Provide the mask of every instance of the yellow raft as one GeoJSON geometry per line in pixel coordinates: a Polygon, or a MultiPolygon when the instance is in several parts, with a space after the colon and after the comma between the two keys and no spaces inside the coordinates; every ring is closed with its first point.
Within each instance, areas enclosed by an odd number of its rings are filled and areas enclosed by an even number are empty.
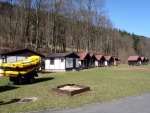
{"type": "Polygon", "coordinates": [[[13,77],[18,77],[19,74],[23,75],[28,73],[34,70],[36,70],[40,68],[40,57],[38,56],[33,56],[29,57],[24,60],[20,60],[16,62],[14,62],[4,63],[0,64],[0,66],[2,70],[1,72],[2,76],[13,77]]]}

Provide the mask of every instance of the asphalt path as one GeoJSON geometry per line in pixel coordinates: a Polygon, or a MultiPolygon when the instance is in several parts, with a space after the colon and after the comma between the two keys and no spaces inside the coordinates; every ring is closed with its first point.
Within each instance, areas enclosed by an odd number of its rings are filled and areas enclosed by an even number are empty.
{"type": "Polygon", "coordinates": [[[115,100],[108,102],[92,104],[78,107],[65,109],[51,110],[42,111],[34,112],[35,113],[150,113],[150,93],[147,93],[137,96],[130,97],[121,99],[115,100]]]}

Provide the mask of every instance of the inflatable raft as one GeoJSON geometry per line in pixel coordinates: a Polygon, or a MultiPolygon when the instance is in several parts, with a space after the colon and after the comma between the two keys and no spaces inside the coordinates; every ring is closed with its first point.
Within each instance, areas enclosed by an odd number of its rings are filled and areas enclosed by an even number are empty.
{"type": "Polygon", "coordinates": [[[23,75],[38,69],[40,68],[40,57],[38,56],[33,56],[29,57],[24,60],[20,60],[16,62],[1,63],[0,66],[2,70],[1,72],[2,76],[13,77],[18,77],[19,75],[23,75]]]}

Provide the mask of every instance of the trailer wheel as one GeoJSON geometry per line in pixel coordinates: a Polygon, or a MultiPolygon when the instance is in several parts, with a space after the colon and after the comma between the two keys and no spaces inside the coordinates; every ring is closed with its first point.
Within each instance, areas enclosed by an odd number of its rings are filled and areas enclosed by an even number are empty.
{"type": "Polygon", "coordinates": [[[22,79],[20,78],[19,77],[17,83],[20,84],[22,84],[22,79]]]}
{"type": "Polygon", "coordinates": [[[29,78],[28,81],[29,84],[33,84],[35,79],[33,75],[32,77],[29,78]]]}

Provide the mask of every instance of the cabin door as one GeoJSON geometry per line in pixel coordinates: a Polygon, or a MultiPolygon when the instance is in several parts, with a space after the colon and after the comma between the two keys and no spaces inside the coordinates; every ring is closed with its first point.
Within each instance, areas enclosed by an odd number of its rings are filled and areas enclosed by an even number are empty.
{"type": "Polygon", "coordinates": [[[73,68],[76,68],[76,59],[73,59],[73,68]]]}

